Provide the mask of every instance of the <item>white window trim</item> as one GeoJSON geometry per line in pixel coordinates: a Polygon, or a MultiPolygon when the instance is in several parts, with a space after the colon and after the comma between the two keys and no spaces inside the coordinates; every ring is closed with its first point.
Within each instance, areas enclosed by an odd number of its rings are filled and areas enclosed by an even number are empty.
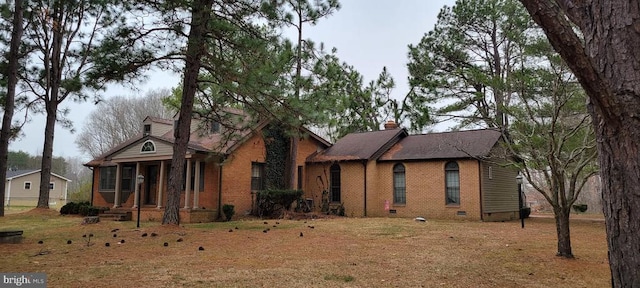
{"type": "Polygon", "coordinates": [[[488,179],[491,180],[493,179],[493,171],[492,166],[489,166],[488,169],[488,179]]]}
{"type": "Polygon", "coordinates": [[[32,182],[30,181],[24,181],[23,185],[23,189],[26,190],[31,190],[32,184],[32,182]],[[25,188],[25,187],[27,183],[29,184],[29,188],[25,188]]]}
{"type": "Polygon", "coordinates": [[[49,185],[49,190],[55,190],[55,182],[50,182],[49,185]]]}
{"type": "Polygon", "coordinates": [[[156,148],[156,144],[151,140],[146,140],[141,146],[140,153],[143,154],[149,154],[156,153],[157,149],[156,148]],[[147,143],[151,143],[153,146],[154,151],[144,151],[142,150],[147,143]]]}

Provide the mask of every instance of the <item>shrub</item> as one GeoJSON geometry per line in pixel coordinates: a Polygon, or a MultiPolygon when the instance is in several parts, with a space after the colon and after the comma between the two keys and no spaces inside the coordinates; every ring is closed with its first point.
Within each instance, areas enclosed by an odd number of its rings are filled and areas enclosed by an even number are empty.
{"type": "Polygon", "coordinates": [[[234,205],[228,204],[224,204],[222,208],[224,214],[226,218],[226,221],[231,221],[232,218],[235,213],[234,209],[234,205]]]}
{"type": "Polygon", "coordinates": [[[60,214],[64,215],[73,214],[74,209],[78,209],[75,207],[79,204],[73,202],[69,202],[60,208],[60,214]]]}
{"type": "Polygon", "coordinates": [[[89,201],[86,201],[78,203],[73,202],[69,202],[63,206],[62,206],[60,210],[60,214],[66,215],[71,214],[79,214],[83,216],[97,216],[101,208],[91,206],[89,201]]]}
{"type": "Polygon", "coordinates": [[[289,210],[294,202],[300,198],[303,194],[303,190],[264,190],[257,193],[257,200],[258,216],[276,217],[281,215],[284,210],[289,210]]]}
{"type": "Polygon", "coordinates": [[[575,212],[581,212],[579,213],[586,212],[588,208],[588,205],[586,204],[575,204],[572,206],[575,212]]]}

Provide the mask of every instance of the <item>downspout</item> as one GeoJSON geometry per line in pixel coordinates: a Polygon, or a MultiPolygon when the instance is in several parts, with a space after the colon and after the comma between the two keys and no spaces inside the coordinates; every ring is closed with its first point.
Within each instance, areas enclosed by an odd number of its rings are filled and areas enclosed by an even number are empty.
{"type": "Polygon", "coordinates": [[[222,208],[222,188],[223,168],[224,162],[226,158],[227,157],[223,156],[219,164],[219,170],[218,193],[217,214],[216,219],[220,219],[222,216],[221,212],[222,208]]]}
{"type": "Polygon", "coordinates": [[[483,204],[482,206],[483,201],[482,184],[483,186],[482,178],[483,180],[482,168],[482,164],[480,160],[477,160],[478,162],[479,190],[479,199],[480,213],[480,217],[481,221],[484,221],[483,216],[484,215],[483,210],[483,204]]]}
{"type": "Polygon", "coordinates": [[[362,162],[364,169],[364,217],[367,217],[367,160],[363,160],[362,162]]]}
{"type": "Polygon", "coordinates": [[[90,197],[90,203],[92,207],[94,203],[94,197],[95,173],[96,173],[95,169],[92,168],[94,167],[88,167],[92,172],[92,181],[90,197]]]}
{"type": "Polygon", "coordinates": [[[68,195],[68,181],[65,181],[65,186],[64,197],[64,201],[65,205],[67,203],[68,195]]]}
{"type": "MultiPolygon", "coordinates": [[[[11,186],[11,182],[12,178],[8,179],[6,192],[7,194],[6,207],[8,207],[10,206],[11,192],[10,194],[11,186]]],[[[3,205],[5,204],[4,202],[3,205]]]]}

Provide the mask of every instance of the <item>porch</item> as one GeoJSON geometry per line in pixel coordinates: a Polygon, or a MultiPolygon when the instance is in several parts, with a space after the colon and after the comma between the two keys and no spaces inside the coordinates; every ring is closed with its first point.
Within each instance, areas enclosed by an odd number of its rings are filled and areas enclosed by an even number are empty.
{"type": "MultiPolygon", "coordinates": [[[[95,206],[104,206],[119,211],[133,211],[133,220],[137,220],[137,206],[141,206],[141,221],[161,221],[166,203],[168,182],[171,159],[145,159],[146,161],[117,160],[113,159],[111,163],[95,169],[94,183],[98,183],[91,203],[95,206]],[[140,184],[139,178],[143,178],[140,184]]],[[[189,223],[208,222],[213,221],[218,217],[219,203],[219,178],[220,168],[215,159],[208,158],[204,159],[203,155],[187,155],[191,157],[185,160],[185,176],[180,197],[180,212],[181,222],[189,223]]]]}

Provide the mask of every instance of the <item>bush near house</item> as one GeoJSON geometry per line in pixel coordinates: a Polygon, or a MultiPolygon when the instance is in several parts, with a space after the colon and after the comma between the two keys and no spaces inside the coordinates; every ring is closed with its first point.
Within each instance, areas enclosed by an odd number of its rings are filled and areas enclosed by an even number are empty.
{"type": "Polygon", "coordinates": [[[83,202],[70,202],[61,207],[60,214],[64,215],[68,215],[73,214],[71,215],[92,216],[96,216],[102,211],[108,210],[110,208],[103,207],[99,207],[91,206],[89,201],[83,202]]]}
{"type": "Polygon", "coordinates": [[[300,198],[303,194],[303,190],[264,190],[257,193],[257,210],[258,216],[263,217],[280,217],[283,211],[289,210],[294,202],[300,198]]]}
{"type": "Polygon", "coordinates": [[[235,213],[234,209],[234,205],[229,204],[225,204],[222,208],[224,214],[226,218],[226,221],[231,221],[232,218],[235,213]]]}

